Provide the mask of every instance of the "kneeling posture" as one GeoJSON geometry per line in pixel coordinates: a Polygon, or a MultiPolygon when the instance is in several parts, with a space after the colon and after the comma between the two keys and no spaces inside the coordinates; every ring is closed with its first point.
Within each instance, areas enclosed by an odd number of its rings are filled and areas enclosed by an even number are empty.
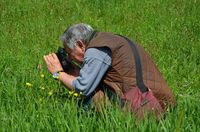
{"type": "Polygon", "coordinates": [[[67,29],[62,36],[61,39],[63,43],[65,51],[68,55],[68,61],[74,61],[80,65],[81,65],[80,71],[77,72],[77,67],[70,71],[64,71],[64,70],[56,54],[54,53],[44,56],[44,57],[48,70],[52,73],[54,77],[59,79],[68,89],[80,94],[85,103],[94,103],[97,108],[101,107],[102,101],[106,99],[110,100],[117,97],[120,105],[123,107],[128,106],[130,110],[138,114],[139,118],[143,116],[144,112],[151,113],[158,115],[164,111],[169,107],[174,106],[176,103],[175,99],[170,89],[153,61],[146,51],[139,45],[132,42],[132,41],[125,37],[107,32],[97,32],[89,25],[80,23],[72,26],[67,29]]]}

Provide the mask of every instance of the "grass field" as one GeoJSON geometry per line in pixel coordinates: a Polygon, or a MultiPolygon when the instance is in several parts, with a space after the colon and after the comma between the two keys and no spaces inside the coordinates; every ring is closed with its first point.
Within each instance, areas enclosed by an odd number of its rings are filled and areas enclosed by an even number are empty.
{"type": "Polygon", "coordinates": [[[180,132],[196,131],[200,131],[200,70],[200,0],[75,0],[0,0],[0,98],[0,131],[71,131],[75,132],[84,131],[140,131],[163,131],[167,132],[172,131],[180,132]],[[43,55],[56,51],[58,46],[62,45],[58,38],[69,25],[82,22],[87,23],[101,31],[107,31],[128,36],[145,47],[155,61],[163,75],[172,89],[177,99],[178,105],[173,111],[166,114],[166,118],[157,122],[153,120],[146,120],[139,122],[128,114],[124,114],[118,109],[114,107],[106,111],[105,116],[101,116],[89,110],[86,114],[76,107],[77,100],[69,97],[64,86],[57,81],[53,80],[51,76],[44,65],[43,59],[43,55]],[[39,71],[37,67],[38,63],[44,66],[39,71]],[[31,83],[31,85],[26,85],[26,83],[31,83]]]}

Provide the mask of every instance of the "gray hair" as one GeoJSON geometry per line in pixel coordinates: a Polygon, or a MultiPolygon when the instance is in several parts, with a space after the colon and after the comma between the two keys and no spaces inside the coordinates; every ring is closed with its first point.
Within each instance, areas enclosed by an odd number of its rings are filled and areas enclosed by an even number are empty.
{"type": "Polygon", "coordinates": [[[60,38],[63,43],[64,44],[70,48],[70,49],[74,49],[75,45],[76,47],[76,42],[79,40],[86,41],[87,38],[91,35],[94,30],[90,25],[82,23],[78,24],[76,24],[72,26],[71,26],[67,29],[65,31],[61,37],[60,38]]]}

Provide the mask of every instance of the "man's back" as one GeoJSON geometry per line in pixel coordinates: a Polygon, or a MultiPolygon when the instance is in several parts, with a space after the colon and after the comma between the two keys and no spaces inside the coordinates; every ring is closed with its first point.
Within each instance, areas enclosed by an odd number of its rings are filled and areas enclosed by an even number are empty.
{"type": "MultiPolygon", "coordinates": [[[[136,73],[135,62],[134,58],[133,53],[127,41],[123,38],[119,36],[115,35],[111,33],[99,32],[92,38],[88,44],[87,48],[96,47],[107,47],[111,49],[112,53],[112,65],[110,69],[108,71],[103,81],[108,86],[113,90],[120,96],[121,96],[129,90],[137,85],[136,80],[136,73]]],[[[143,80],[145,84],[149,89],[153,91],[154,95],[155,95],[162,105],[172,105],[176,104],[175,98],[174,97],[171,91],[166,82],[163,78],[155,64],[151,58],[148,54],[140,45],[136,45],[141,59],[143,78],[143,80]]]]}

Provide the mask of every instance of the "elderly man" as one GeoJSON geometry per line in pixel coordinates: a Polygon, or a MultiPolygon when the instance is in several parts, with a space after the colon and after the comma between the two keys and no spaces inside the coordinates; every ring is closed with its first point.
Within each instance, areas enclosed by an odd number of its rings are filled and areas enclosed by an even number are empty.
{"type": "MultiPolygon", "coordinates": [[[[110,96],[114,97],[113,95],[119,97],[121,106],[124,102],[128,102],[135,111],[144,105],[148,106],[150,101],[141,101],[139,106],[136,110],[133,101],[137,102],[139,96],[139,98],[143,97],[144,93],[148,92],[152,92],[161,112],[169,106],[174,106],[176,103],[175,99],[170,89],[165,81],[154,63],[150,57],[143,48],[139,45],[133,44],[128,38],[119,35],[115,35],[111,33],[107,32],[99,32],[95,31],[92,27],[86,24],[80,23],[82,24],[77,24],[70,27],[65,31],[61,38],[65,50],[68,54],[70,59],[76,62],[82,66],[78,75],[71,75],[68,73],[64,72],[62,67],[55,53],[44,56],[47,67],[51,74],[65,85],[66,85],[69,90],[72,90],[80,94],[82,94],[82,98],[87,100],[87,101],[96,105],[106,98],[110,100],[110,96]],[[131,46],[135,45],[135,48],[131,46]]],[[[150,110],[155,108],[150,106],[150,110]]]]}

